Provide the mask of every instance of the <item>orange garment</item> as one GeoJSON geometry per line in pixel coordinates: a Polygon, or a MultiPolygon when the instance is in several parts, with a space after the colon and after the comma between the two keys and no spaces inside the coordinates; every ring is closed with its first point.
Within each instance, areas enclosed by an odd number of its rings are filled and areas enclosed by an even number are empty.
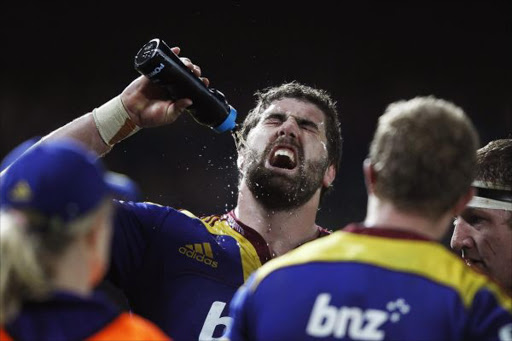
{"type": "Polygon", "coordinates": [[[172,339],[161,331],[155,324],[144,318],[135,314],[127,313],[122,313],[113,321],[91,337],[86,340],[89,341],[104,341],[111,340],[128,341],[135,340],[168,341],[172,341],[172,339]]]}
{"type": "Polygon", "coordinates": [[[11,337],[7,334],[3,328],[0,328],[0,341],[13,341],[11,337]]]}
{"type": "MultiPolygon", "coordinates": [[[[154,341],[172,341],[172,339],[161,331],[161,329],[151,322],[137,315],[128,313],[122,313],[114,320],[92,336],[86,339],[88,341],[109,341],[113,340],[124,341],[137,341],[141,340],[154,341]]],[[[0,330],[0,341],[13,341],[13,340],[2,327],[0,330]]]]}

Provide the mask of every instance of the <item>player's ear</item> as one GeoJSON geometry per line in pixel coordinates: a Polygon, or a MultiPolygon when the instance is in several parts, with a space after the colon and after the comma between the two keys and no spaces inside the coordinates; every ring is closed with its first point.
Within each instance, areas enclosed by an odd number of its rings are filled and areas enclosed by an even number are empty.
{"type": "Polygon", "coordinates": [[[377,178],[377,175],[370,160],[371,159],[365,159],[363,163],[363,172],[366,186],[368,194],[369,193],[373,193],[374,191],[375,186],[377,178]]]}
{"type": "Polygon", "coordinates": [[[237,146],[237,154],[238,152],[237,161],[237,166],[240,171],[243,169],[246,157],[246,150],[245,146],[240,143],[238,143],[237,146]]]}
{"type": "Polygon", "coordinates": [[[241,170],[244,162],[244,158],[245,159],[241,150],[240,150],[238,154],[237,161],[237,166],[239,170],[241,170]]]}
{"type": "Polygon", "coordinates": [[[331,185],[334,180],[336,175],[336,171],[335,166],[331,164],[326,170],[324,174],[323,181],[323,186],[327,188],[328,187],[331,185]]]}

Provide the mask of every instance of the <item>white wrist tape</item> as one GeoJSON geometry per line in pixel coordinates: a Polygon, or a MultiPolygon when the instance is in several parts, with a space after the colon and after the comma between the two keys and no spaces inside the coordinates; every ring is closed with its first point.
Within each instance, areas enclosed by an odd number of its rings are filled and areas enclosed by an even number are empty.
{"type": "Polygon", "coordinates": [[[101,137],[106,144],[111,147],[115,144],[137,132],[141,128],[134,123],[129,116],[121,100],[121,97],[118,95],[98,108],[96,108],[92,111],[95,123],[101,137]]]}

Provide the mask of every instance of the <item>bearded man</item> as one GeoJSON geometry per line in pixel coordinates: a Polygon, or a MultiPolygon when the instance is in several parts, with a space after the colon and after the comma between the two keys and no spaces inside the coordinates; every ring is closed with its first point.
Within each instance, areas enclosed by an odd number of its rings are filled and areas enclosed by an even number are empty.
{"type": "MultiPolygon", "coordinates": [[[[321,198],[332,185],[340,162],[342,141],[336,103],[327,92],[294,81],[256,92],[257,104],[249,113],[237,133],[238,165],[240,172],[237,206],[231,211],[200,218],[187,211],[151,203],[116,201],[116,210],[110,271],[106,277],[124,292],[133,311],[153,321],[175,340],[212,340],[221,337],[231,322],[228,309],[231,298],[252,272],[271,259],[312,240],[331,233],[315,223],[321,198]]],[[[193,102],[189,99],[170,100],[163,89],[142,76],[133,81],[122,93],[103,105],[45,136],[39,143],[65,137],[76,139],[101,156],[105,155],[119,142],[142,128],[161,126],[174,122],[193,102]]],[[[200,78],[202,71],[187,58],[180,59],[200,78]]],[[[201,78],[207,86],[208,79],[201,78]]],[[[172,52],[179,53],[177,46],[172,52]]]]}

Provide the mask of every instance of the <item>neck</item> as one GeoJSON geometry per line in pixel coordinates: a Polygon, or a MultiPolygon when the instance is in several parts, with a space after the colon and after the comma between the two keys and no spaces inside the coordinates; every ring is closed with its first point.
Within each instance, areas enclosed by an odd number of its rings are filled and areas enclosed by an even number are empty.
{"type": "Polygon", "coordinates": [[[69,247],[62,256],[60,256],[56,264],[56,268],[52,283],[54,289],[71,292],[80,295],[85,296],[89,294],[92,290],[91,286],[89,285],[90,275],[87,265],[87,261],[83,255],[86,253],[83,251],[84,245],[78,241],[69,247]]]}
{"type": "Polygon", "coordinates": [[[391,227],[400,230],[417,233],[434,240],[441,240],[446,232],[451,218],[450,214],[446,214],[442,217],[434,221],[423,216],[398,210],[393,204],[388,201],[379,199],[374,194],[369,194],[368,203],[367,214],[364,222],[365,226],[374,228],[391,227]]]}
{"type": "Polygon", "coordinates": [[[307,202],[302,206],[283,211],[275,211],[264,207],[255,197],[246,185],[242,183],[238,196],[237,205],[235,209],[235,213],[238,219],[244,224],[249,226],[260,234],[268,244],[273,255],[276,256],[283,254],[306,242],[316,238],[318,234],[318,229],[315,221],[319,203],[320,190],[307,202]]]}

